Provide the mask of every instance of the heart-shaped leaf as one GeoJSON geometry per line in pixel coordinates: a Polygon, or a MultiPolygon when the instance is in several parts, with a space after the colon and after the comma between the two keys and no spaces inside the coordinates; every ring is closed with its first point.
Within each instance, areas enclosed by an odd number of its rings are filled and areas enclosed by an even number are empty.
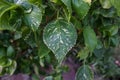
{"type": "Polygon", "coordinates": [[[81,66],[78,70],[76,74],[76,78],[75,76],[76,79],[74,80],[93,80],[93,73],[89,66],[88,65],[85,65],[81,66]]]}
{"type": "Polygon", "coordinates": [[[72,24],[65,21],[61,19],[59,19],[57,20],[52,22],[47,25],[44,30],[43,37],[44,43],[49,47],[47,48],[51,49],[58,61],[59,62],[61,63],[64,58],[69,50],[75,45],[77,37],[77,34],[75,28],[72,24]]]}

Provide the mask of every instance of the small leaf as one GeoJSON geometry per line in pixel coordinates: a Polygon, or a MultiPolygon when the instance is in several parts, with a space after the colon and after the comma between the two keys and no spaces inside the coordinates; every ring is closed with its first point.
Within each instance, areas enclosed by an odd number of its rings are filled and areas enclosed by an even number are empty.
{"type": "Polygon", "coordinates": [[[48,47],[44,44],[43,40],[40,40],[40,45],[41,45],[38,51],[38,56],[41,58],[46,57],[44,56],[48,55],[49,51],[50,53],[50,49],[48,49],[48,47]]]}
{"type": "Polygon", "coordinates": [[[41,9],[36,6],[33,5],[33,7],[32,12],[28,13],[25,13],[24,16],[24,21],[27,26],[31,27],[32,30],[35,31],[37,30],[41,22],[42,18],[42,13],[41,9]]]}
{"type": "Polygon", "coordinates": [[[72,24],[65,21],[61,19],[59,19],[57,20],[52,22],[47,25],[44,30],[43,37],[44,43],[49,47],[47,48],[51,49],[58,61],[59,62],[61,63],[64,58],[69,50],[75,45],[77,37],[77,34],[75,28],[72,24]]]}
{"type": "Polygon", "coordinates": [[[109,9],[111,6],[112,8],[111,1],[109,0],[100,0],[100,2],[103,8],[105,9],[109,9]]]}
{"type": "Polygon", "coordinates": [[[52,76],[48,76],[43,79],[45,80],[53,80],[53,77],[52,76]]]}
{"type": "Polygon", "coordinates": [[[21,14],[22,12],[19,13],[19,9],[18,11],[16,10],[17,8],[21,9],[19,5],[18,7],[18,5],[13,3],[13,1],[9,0],[4,1],[6,0],[1,0],[0,3],[0,30],[14,30],[15,32],[15,28],[21,26],[21,21],[22,23],[21,18],[21,14]]]}
{"type": "Polygon", "coordinates": [[[10,10],[15,6],[13,5],[8,2],[4,0],[0,0],[0,18],[4,15],[2,14],[6,14],[4,13],[10,10]]]}
{"type": "Polygon", "coordinates": [[[0,46],[0,58],[4,57],[6,55],[5,48],[1,48],[0,46]]]}
{"type": "Polygon", "coordinates": [[[118,16],[120,16],[120,0],[110,0],[112,5],[116,8],[118,16]]]}
{"type": "Polygon", "coordinates": [[[10,59],[6,59],[6,57],[2,57],[1,59],[0,57],[0,66],[7,67],[11,65],[12,64],[12,60],[10,59]]]}
{"type": "Polygon", "coordinates": [[[83,0],[84,2],[89,3],[90,6],[92,1],[93,0],[83,0]]]}
{"type": "Polygon", "coordinates": [[[7,56],[12,57],[14,56],[14,52],[15,52],[13,47],[11,46],[10,45],[7,49],[7,56]]]}
{"type": "Polygon", "coordinates": [[[87,14],[90,8],[90,6],[88,2],[85,1],[87,0],[72,0],[72,2],[73,8],[76,13],[79,17],[81,19],[83,19],[87,14]]]}
{"type": "Polygon", "coordinates": [[[32,80],[40,80],[36,74],[33,74],[32,76],[32,80]]]}
{"type": "Polygon", "coordinates": [[[89,66],[88,65],[84,65],[82,66],[78,69],[78,70],[76,74],[75,80],[94,80],[93,73],[89,66]]]}
{"type": "Polygon", "coordinates": [[[75,28],[79,30],[83,27],[82,26],[81,22],[77,19],[75,19],[77,18],[72,16],[71,21],[75,27],[75,28]]]}
{"type": "Polygon", "coordinates": [[[8,71],[10,75],[13,75],[14,71],[15,72],[17,65],[16,61],[12,61],[12,62],[11,66],[7,67],[9,68],[8,71]]]}
{"type": "Polygon", "coordinates": [[[72,14],[71,2],[71,0],[61,0],[67,7],[67,8],[70,14],[71,12],[72,14]]]}
{"type": "Polygon", "coordinates": [[[109,31],[111,36],[113,36],[118,33],[118,26],[114,25],[109,29],[109,31]]]}
{"type": "Polygon", "coordinates": [[[14,40],[17,40],[21,38],[22,36],[22,32],[18,32],[16,31],[14,36],[14,40]]]}
{"type": "Polygon", "coordinates": [[[78,54],[78,58],[79,56],[81,60],[84,59],[86,59],[88,57],[89,53],[89,50],[86,46],[85,48],[81,50],[78,54]]]}
{"type": "Polygon", "coordinates": [[[91,27],[85,27],[83,31],[83,34],[86,47],[88,47],[88,48],[91,52],[96,48],[97,44],[97,39],[96,35],[94,31],[91,27]]]}

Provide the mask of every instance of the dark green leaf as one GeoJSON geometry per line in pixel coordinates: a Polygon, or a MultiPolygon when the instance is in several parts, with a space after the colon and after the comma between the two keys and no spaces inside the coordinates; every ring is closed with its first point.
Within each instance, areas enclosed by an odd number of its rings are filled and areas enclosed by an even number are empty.
{"type": "Polygon", "coordinates": [[[0,46],[0,58],[4,57],[6,55],[5,48],[1,48],[0,46]]]}
{"type": "Polygon", "coordinates": [[[120,3],[119,5],[120,1],[120,0],[110,0],[112,5],[116,8],[118,16],[120,16],[120,3]]]}
{"type": "Polygon", "coordinates": [[[14,52],[15,52],[13,47],[11,46],[10,45],[7,49],[7,56],[9,57],[13,57],[14,56],[14,52]]]}
{"type": "Polygon", "coordinates": [[[42,13],[41,9],[36,6],[33,5],[32,10],[32,12],[24,14],[24,21],[27,26],[31,27],[32,30],[35,31],[37,30],[41,22],[42,18],[42,13]]]}
{"type": "Polygon", "coordinates": [[[49,51],[50,53],[50,49],[48,49],[48,47],[44,44],[43,40],[40,40],[40,45],[41,45],[38,51],[38,56],[41,58],[46,57],[44,56],[48,55],[49,51]]]}
{"type": "Polygon", "coordinates": [[[61,19],[59,19],[57,20],[52,22],[47,25],[44,30],[43,37],[44,42],[48,47],[48,48],[52,50],[58,60],[58,62],[59,62],[61,63],[64,58],[69,50],[75,45],[77,37],[77,34],[75,29],[73,25],[72,24],[65,21],[61,19]]]}
{"type": "Polygon", "coordinates": [[[61,0],[67,7],[67,8],[70,14],[71,12],[72,14],[71,2],[71,0],[61,0]]]}
{"type": "Polygon", "coordinates": [[[85,0],[72,0],[72,3],[74,11],[76,12],[80,19],[83,19],[87,14],[90,8],[90,7],[89,3],[85,0]]]}
{"type": "Polygon", "coordinates": [[[75,80],[94,80],[93,73],[89,66],[88,65],[84,65],[82,66],[78,69],[78,70],[76,74],[75,80]]]}

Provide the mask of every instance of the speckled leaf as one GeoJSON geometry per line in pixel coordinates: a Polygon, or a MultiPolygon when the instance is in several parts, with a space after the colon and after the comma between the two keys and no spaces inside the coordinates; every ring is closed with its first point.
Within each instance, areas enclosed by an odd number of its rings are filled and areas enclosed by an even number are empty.
{"type": "Polygon", "coordinates": [[[94,80],[93,77],[93,73],[89,66],[88,65],[85,65],[81,66],[78,70],[76,74],[75,80],[94,80]]]}
{"type": "Polygon", "coordinates": [[[61,63],[64,58],[69,50],[75,45],[77,37],[77,34],[75,29],[73,25],[72,24],[65,21],[61,19],[59,19],[57,20],[52,22],[47,25],[44,30],[43,37],[44,43],[49,47],[47,48],[51,49],[58,61],[59,62],[61,63]]]}
{"type": "Polygon", "coordinates": [[[91,1],[88,2],[87,0],[72,0],[72,2],[73,8],[76,13],[79,17],[81,19],[83,19],[87,14],[90,8],[90,3],[91,1]]]}
{"type": "Polygon", "coordinates": [[[24,21],[27,26],[31,27],[32,30],[35,31],[37,30],[41,22],[42,16],[41,9],[36,6],[33,6],[32,12],[24,14],[24,21]]]}
{"type": "Polygon", "coordinates": [[[86,47],[88,47],[88,48],[91,52],[96,48],[97,44],[97,39],[96,35],[94,31],[91,27],[85,27],[83,31],[83,34],[86,47]]]}

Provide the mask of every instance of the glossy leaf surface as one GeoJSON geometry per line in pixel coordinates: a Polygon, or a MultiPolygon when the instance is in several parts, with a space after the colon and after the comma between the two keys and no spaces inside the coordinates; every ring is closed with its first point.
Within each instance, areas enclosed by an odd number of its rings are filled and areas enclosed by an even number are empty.
{"type": "Polygon", "coordinates": [[[78,70],[76,74],[76,79],[74,80],[94,80],[93,77],[93,73],[89,66],[88,65],[84,65],[82,66],[78,69],[78,70]]]}
{"type": "Polygon", "coordinates": [[[33,6],[32,12],[24,14],[24,20],[27,26],[31,27],[32,30],[35,31],[37,30],[41,22],[42,18],[42,13],[41,9],[36,6],[33,6]]]}
{"type": "Polygon", "coordinates": [[[77,34],[75,29],[73,25],[72,24],[65,21],[61,19],[59,19],[57,20],[52,22],[47,25],[44,30],[43,37],[44,42],[48,47],[48,48],[52,50],[56,57],[58,61],[58,62],[62,62],[62,61],[66,55],[69,50],[75,45],[77,37],[77,34]]]}

